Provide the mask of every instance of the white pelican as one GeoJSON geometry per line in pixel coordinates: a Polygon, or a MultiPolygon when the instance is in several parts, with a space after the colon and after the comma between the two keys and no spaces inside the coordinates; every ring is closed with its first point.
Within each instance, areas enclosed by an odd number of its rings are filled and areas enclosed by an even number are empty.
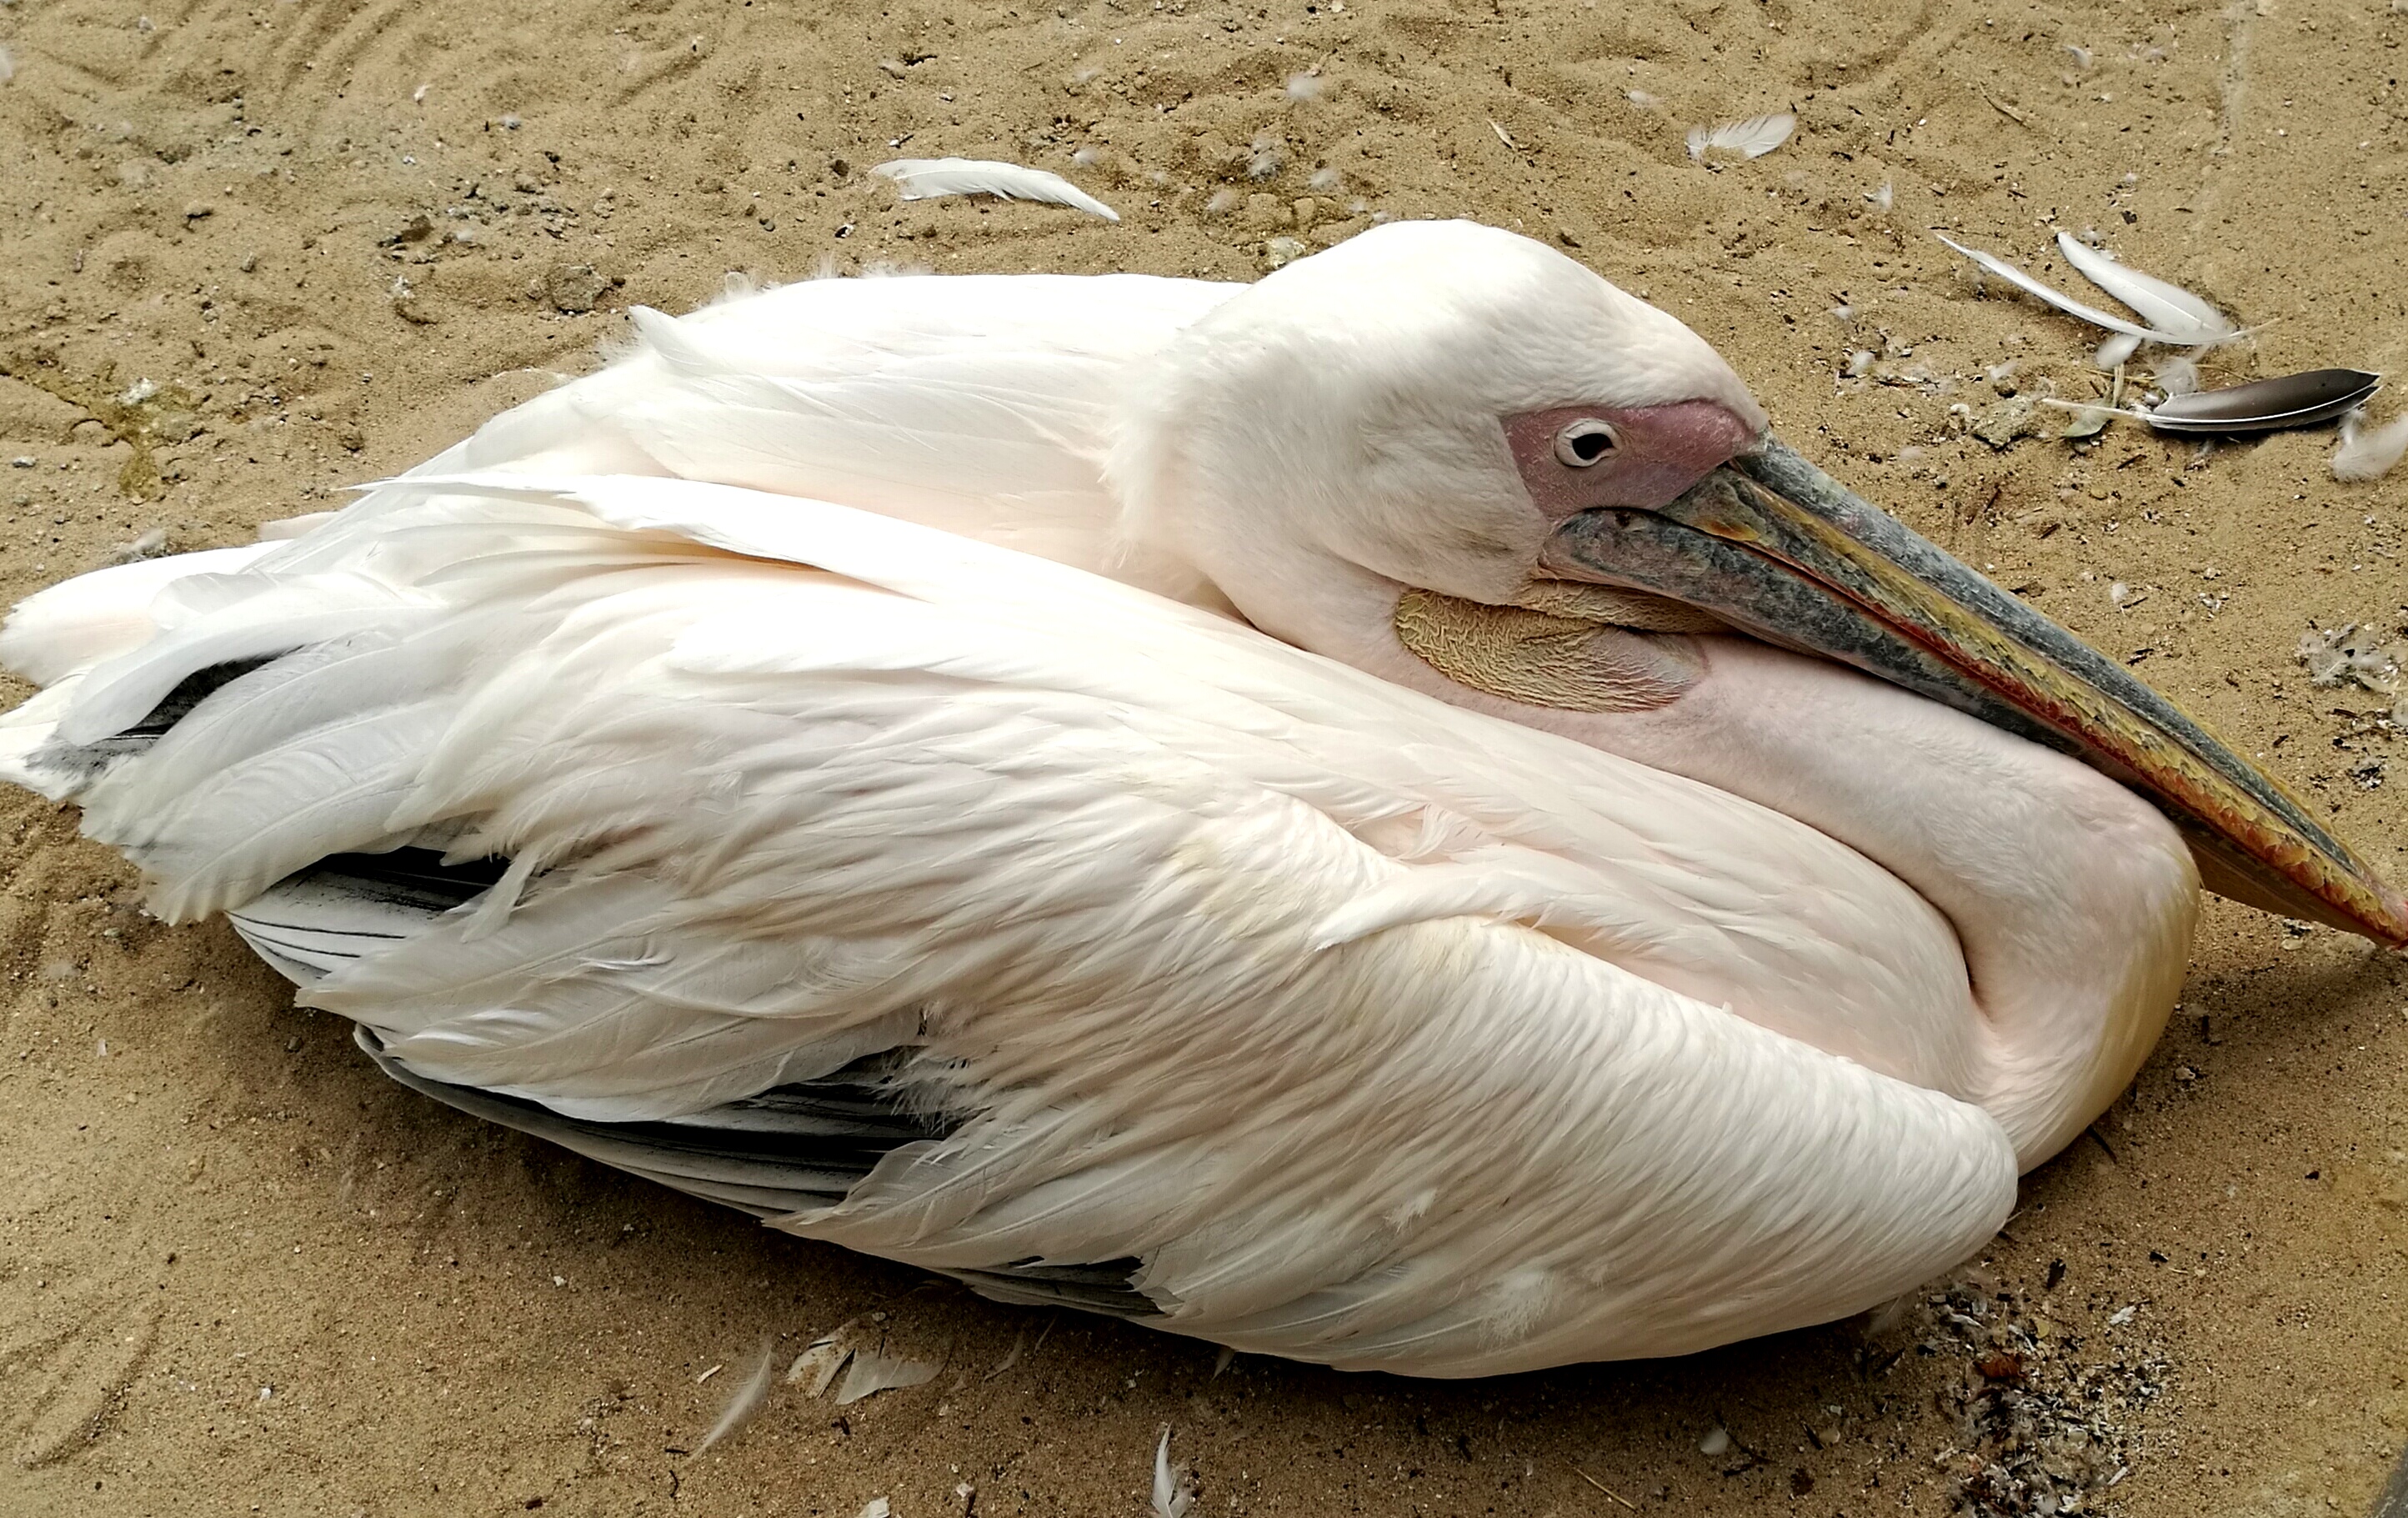
{"type": "Polygon", "coordinates": [[[1688,330],[1551,250],[1496,230],[1427,222],[1382,228],[1244,288],[1139,279],[899,279],[794,286],[677,321],[645,315],[646,352],[531,404],[294,538],[94,572],[20,606],[0,653],[45,689],[0,726],[0,761],[142,865],[162,916],[222,912],[397,1078],[439,1098],[812,1236],[951,1274],[994,1296],[1089,1306],[1254,1352],[1442,1377],[1690,1350],[1857,1311],[1960,1260],[2007,1215],[2018,1174],[2076,1136],[2130,1078],[2163,1024],[2185,966],[2200,881],[2395,943],[2408,937],[2402,900],[2267,779],[2127,674],[1789,453],[1730,368],[1688,330]]]}

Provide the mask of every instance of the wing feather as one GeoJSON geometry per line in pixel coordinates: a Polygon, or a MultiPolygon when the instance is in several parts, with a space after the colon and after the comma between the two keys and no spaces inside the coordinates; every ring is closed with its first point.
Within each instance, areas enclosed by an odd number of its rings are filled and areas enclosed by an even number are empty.
{"type": "Polygon", "coordinates": [[[632,312],[640,346],[610,367],[522,406],[414,472],[439,476],[503,469],[538,473],[673,475],[828,500],[908,519],[1192,597],[1210,598],[1194,568],[1154,549],[1120,542],[1116,504],[1102,481],[1114,407],[1129,365],[1242,287],[1219,281],[1118,276],[920,276],[800,281],[675,317],[639,308],[632,312]]]}
{"type": "Polygon", "coordinates": [[[2238,335],[2229,319],[2194,293],[2122,264],[2103,251],[2090,248],[2061,229],[2055,239],[2061,253],[2080,274],[2109,294],[2128,306],[2145,322],[2188,344],[2203,346],[2224,342],[2238,335]]]}
{"type": "Polygon", "coordinates": [[[1995,254],[1960,244],[1942,234],[1933,235],[1948,248],[1973,261],[1986,272],[1999,277],[2054,308],[2085,322],[2134,339],[2186,346],[2192,342],[2191,327],[2186,323],[2182,331],[2171,331],[2137,324],[2070,297],[1995,254]]]}

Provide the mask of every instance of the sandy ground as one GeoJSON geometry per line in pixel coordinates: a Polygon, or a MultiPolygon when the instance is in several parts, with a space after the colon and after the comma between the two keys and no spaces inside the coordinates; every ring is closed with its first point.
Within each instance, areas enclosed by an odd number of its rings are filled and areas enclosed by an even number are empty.
{"type": "MultiPolygon", "coordinates": [[[[2002,392],[2089,394],[2082,330],[1975,284],[1924,231],[1939,225],[2034,263],[2052,227],[2094,231],[2143,266],[2197,284],[2262,333],[2215,360],[2229,379],[2329,364],[2408,369],[2398,255],[2408,243],[2408,13],[2372,2],[2090,7],[1967,0],[1524,5],[1520,0],[1112,0],[983,7],[740,0],[472,4],[466,0],[0,0],[1,165],[0,591],[8,600],[142,543],[207,548],[415,460],[595,356],[634,302],[686,309],[740,269],[772,280],[891,261],[948,270],[1258,274],[1288,239],[1322,247],[1385,216],[1468,215],[1557,241],[1719,344],[1804,450],[2195,708],[2407,875],[2408,757],[2372,695],[2312,688],[2293,653],[2302,629],[2368,618],[2400,630],[2408,471],[2372,488],[2331,480],[2329,433],[2283,436],[2205,457],[2120,423],[2092,449],[2013,432],[2002,392]],[[1116,227],[1046,207],[897,203],[868,165],[950,152],[1011,157],[1069,174],[1125,211],[1116,227]],[[1684,154],[1685,125],[1787,107],[1800,132],[1771,157],[1710,170],[1684,154]]],[[[2097,1132],[2027,1181],[2024,1210],[1944,1304],[1665,1363],[1429,1385],[1243,1359],[1114,1325],[992,1307],[911,1271],[789,1239],[430,1105],[380,1079],[330,1017],[304,1014],[221,925],[168,930],[141,914],[136,881],[53,808],[1,797],[0,1508],[11,1513],[853,1513],[884,1495],[897,1515],[1140,1512],[1158,1430],[1201,1472],[1199,1513],[1945,1513],[2000,1409],[2000,1315],[2029,1334],[2029,1382],[2086,1382],[2114,1486],[2090,1499],[2136,1514],[2361,1512],[2408,1431],[2408,965],[2219,903],[2163,1048],[2097,1132]],[[739,1441],[689,1455],[767,1337],[786,1355],[838,1322],[869,1313],[896,1347],[947,1360],[936,1381],[839,1409],[783,1386],[739,1441]]]]}

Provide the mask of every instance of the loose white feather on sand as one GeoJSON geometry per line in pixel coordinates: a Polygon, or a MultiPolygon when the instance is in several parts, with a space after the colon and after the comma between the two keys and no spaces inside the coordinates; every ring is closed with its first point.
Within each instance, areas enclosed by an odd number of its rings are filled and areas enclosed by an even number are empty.
{"type": "Polygon", "coordinates": [[[2198,364],[2191,358],[2177,356],[2156,363],[2152,377],[2157,386],[2170,399],[2194,394],[2200,390],[2200,377],[2198,364]]]}
{"type": "Polygon", "coordinates": [[[737,1390],[711,1428],[696,1447],[697,1455],[738,1431],[758,1414],[765,1402],[773,1382],[776,1368],[773,1344],[765,1340],[756,1368],[737,1390]]]}
{"type": "Polygon", "coordinates": [[[839,1340],[840,1330],[817,1340],[796,1358],[784,1378],[789,1384],[809,1382],[809,1396],[815,1399],[824,1394],[852,1353],[852,1349],[839,1340]]]}
{"type": "Polygon", "coordinates": [[[2313,683],[2323,688],[2353,687],[2392,701],[2390,717],[2395,726],[2408,726],[2408,694],[2401,693],[2401,666],[2408,661],[2408,638],[2385,643],[2380,626],[2352,623],[2336,629],[2321,630],[2312,628],[2302,634],[2296,651],[2297,658],[2305,665],[2313,683]]]}
{"type": "Polygon", "coordinates": [[[933,1379],[941,1368],[940,1362],[886,1355],[867,1351],[855,1351],[835,1399],[840,1407],[884,1390],[916,1387],[933,1379]]]}
{"type": "Polygon", "coordinates": [[[2142,340],[2139,337],[2128,334],[2118,334],[2106,338],[2094,353],[2094,364],[2100,369],[2113,370],[2128,361],[2137,351],[2142,340]]]}
{"type": "Polygon", "coordinates": [[[2341,442],[2330,462],[2335,478],[2352,483],[2380,479],[2408,455],[2408,412],[2378,427],[2367,428],[2362,423],[2362,410],[2350,412],[2341,422],[2341,442]]]}
{"type": "Polygon", "coordinates": [[[1795,131],[1796,118],[1793,112],[1779,112],[1711,127],[1691,127],[1686,136],[1687,150],[1693,160],[1703,163],[1710,152],[1729,152],[1747,160],[1760,157],[1781,147],[1795,131]]]}
{"type": "Polygon", "coordinates": [[[982,194],[1071,207],[1113,222],[1121,219],[1111,208],[1054,174],[1006,162],[953,158],[896,160],[876,165],[870,172],[896,181],[902,199],[912,200],[959,194],[982,194]]]}
{"type": "Polygon", "coordinates": [[[1183,1518],[1195,1501],[1196,1491],[1172,1469],[1168,1457],[1171,1430],[1166,1425],[1157,1448],[1151,1496],[1152,1518],[1183,1518]]]}
{"type": "Polygon", "coordinates": [[[2061,230],[2057,235],[2057,247],[2070,265],[2098,287],[2161,331],[2175,335],[2187,346],[2207,346],[2231,339],[2238,331],[2229,318],[2193,293],[2122,264],[2102,251],[2091,249],[2061,230]]]}
{"type": "Polygon", "coordinates": [[[1962,245],[1942,234],[1934,233],[1939,240],[1983,268],[2057,309],[2109,331],[2175,346],[2191,346],[2185,337],[2123,320],[2064,294],[1995,255],[1962,245]]]}
{"type": "Polygon", "coordinates": [[[1025,1346],[1025,1335],[1023,1329],[1015,1335],[1014,1342],[1007,1353],[982,1380],[990,1382],[1006,1373],[1019,1363],[1025,1346]]]}

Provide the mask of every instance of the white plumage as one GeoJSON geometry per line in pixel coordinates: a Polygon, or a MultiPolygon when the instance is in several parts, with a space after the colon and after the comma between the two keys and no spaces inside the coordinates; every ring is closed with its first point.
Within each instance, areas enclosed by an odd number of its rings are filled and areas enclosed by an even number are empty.
{"type": "Polygon", "coordinates": [[[840,501],[1182,594],[1201,585],[1194,567],[1117,541],[1117,505],[1102,476],[1131,369],[1241,286],[1198,280],[1118,275],[1098,277],[896,277],[802,281],[674,318],[641,307],[632,313],[640,345],[630,357],[506,413],[417,471],[440,473],[495,468],[673,475],[840,501]]]}
{"type": "Polygon", "coordinates": [[[642,312],[637,355],[534,402],[293,539],[101,571],[33,597],[0,634],[0,656],[47,687],[0,725],[0,761],[142,865],[165,916],[226,912],[311,1003],[355,1019],[379,1063],[419,1090],[814,1237],[952,1273],[997,1296],[1095,1306],[1249,1351],[1442,1376],[1684,1351],[1846,1314],[1910,1287],[1979,1246],[2012,1207],[2015,1174],[2080,1132],[2145,1054],[2179,982],[2198,878],[2162,817],[2077,763],[1854,673],[1736,637],[1659,638],[1601,625],[1567,659],[1670,661],[1672,699],[1653,709],[1547,711],[1441,678],[1391,625],[1411,587],[1504,606],[1540,551],[1548,453],[1500,440],[1570,397],[1613,420],[1616,464],[1570,478],[1667,499],[1762,416],[1725,365],[1682,326],[1537,245],[1480,229],[1425,225],[1375,233],[1250,288],[1128,278],[826,280],[675,318],[642,312]]]}
{"type": "Polygon", "coordinates": [[[1196,1494],[1170,1464],[1168,1454],[1171,1430],[1166,1425],[1157,1447],[1151,1495],[1152,1518],[1183,1518],[1194,1503],[1196,1494]]]}
{"type": "MultiPolygon", "coordinates": [[[[838,1206],[782,1210],[778,1225],[940,1269],[1131,1258],[1166,1326],[1262,1352],[1454,1375],[1691,1348],[1842,1312],[1908,1286],[1973,1248],[2012,1205],[2013,1151],[1982,1111],[1762,1029],[1563,942],[1737,971],[1729,989],[1769,997],[1865,977],[1906,1002],[1958,971],[1945,926],[1893,881],[1816,832],[1702,786],[1438,703],[1135,591],[846,508],[671,480],[412,485],[352,545],[303,539],[319,558],[380,564],[362,625],[226,685],[147,754],[83,788],[88,830],[143,863],[164,914],[277,918],[294,903],[258,893],[313,858],[465,821],[532,882],[507,914],[459,911],[335,968],[302,996],[361,1021],[413,1073],[613,1123],[677,1116],[829,1071],[898,1042],[926,1048],[923,1100],[981,1115],[945,1141],[898,1151],[838,1206]],[[704,551],[664,528],[823,566],[818,573],[704,551]],[[1921,931],[1856,942],[1869,909],[1921,931]],[[1767,899],[1795,909],[1777,938],[1763,933],[1767,899]]],[[[190,626],[86,679],[83,702],[136,705],[216,634],[190,626]]],[[[317,587],[269,564],[250,587],[260,599],[308,598],[317,587]]]]}

